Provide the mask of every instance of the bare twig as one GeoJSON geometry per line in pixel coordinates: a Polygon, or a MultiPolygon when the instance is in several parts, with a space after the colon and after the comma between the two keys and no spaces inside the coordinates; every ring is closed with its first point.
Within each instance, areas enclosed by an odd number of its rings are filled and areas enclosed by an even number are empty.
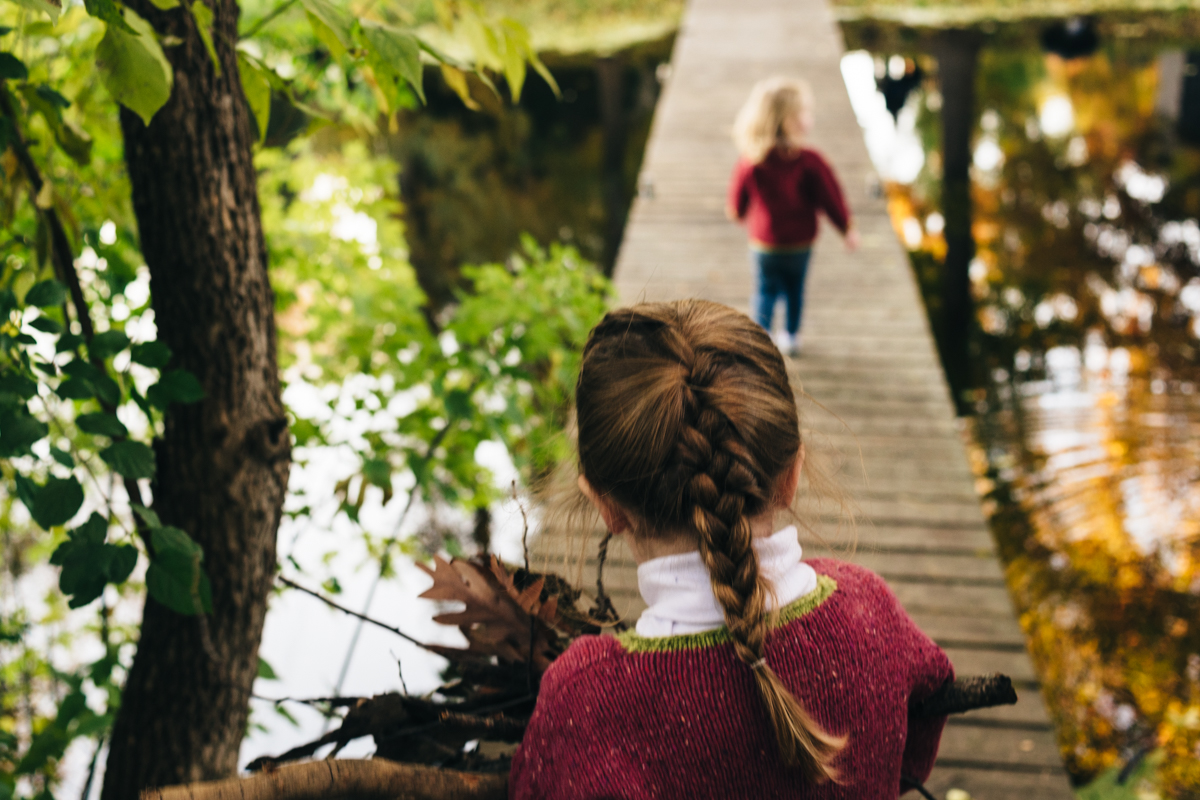
{"type": "Polygon", "coordinates": [[[252,38],[266,26],[293,6],[298,0],[285,0],[265,16],[244,33],[238,34],[241,40],[252,38]]]}
{"type": "Polygon", "coordinates": [[[358,697],[334,697],[300,698],[285,697],[279,698],[273,698],[255,694],[251,694],[252,699],[270,702],[276,705],[291,702],[313,706],[328,705],[332,708],[346,707],[355,705],[364,698],[358,697]]]}
{"type": "Polygon", "coordinates": [[[398,629],[341,605],[319,593],[303,586],[283,576],[279,576],[278,579],[280,583],[308,594],[320,600],[331,607],[344,613],[393,633],[401,638],[430,652],[439,653],[435,647],[422,642],[398,629]]]}
{"type": "Polygon", "coordinates": [[[80,796],[80,800],[89,800],[96,772],[99,755],[104,745],[105,737],[101,736],[97,742],[90,761],[86,780],[80,796]]]}

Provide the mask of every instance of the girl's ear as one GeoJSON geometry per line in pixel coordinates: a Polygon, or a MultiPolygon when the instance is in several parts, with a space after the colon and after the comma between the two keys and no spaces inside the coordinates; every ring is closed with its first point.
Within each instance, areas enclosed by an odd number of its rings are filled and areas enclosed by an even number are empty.
{"type": "Polygon", "coordinates": [[[608,497],[597,492],[582,474],[578,479],[578,485],[581,491],[596,508],[603,519],[609,531],[615,535],[623,532],[631,527],[628,516],[615,502],[608,497]]]}
{"type": "Polygon", "coordinates": [[[802,442],[800,448],[795,459],[792,464],[781,476],[776,485],[776,491],[773,504],[776,508],[783,509],[790,507],[796,493],[805,458],[805,448],[802,442]]]}

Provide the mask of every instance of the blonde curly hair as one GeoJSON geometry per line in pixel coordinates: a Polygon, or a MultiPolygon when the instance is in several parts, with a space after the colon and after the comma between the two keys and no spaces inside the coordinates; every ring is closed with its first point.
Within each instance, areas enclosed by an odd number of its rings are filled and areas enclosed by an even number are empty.
{"type": "Polygon", "coordinates": [[[752,163],[760,163],[773,148],[782,145],[796,145],[800,143],[790,139],[784,129],[784,123],[788,118],[811,108],[813,103],[812,89],[805,80],[777,76],[757,82],[735,120],[733,135],[734,141],[741,155],[752,163]]]}

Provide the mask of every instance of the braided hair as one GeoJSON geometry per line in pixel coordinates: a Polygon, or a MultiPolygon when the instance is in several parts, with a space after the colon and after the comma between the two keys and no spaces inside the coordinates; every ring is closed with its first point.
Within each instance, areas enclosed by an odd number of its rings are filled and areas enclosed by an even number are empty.
{"type": "Polygon", "coordinates": [[[814,781],[837,780],[832,761],[846,740],[823,731],[764,660],[767,630],[766,593],[752,544],[750,519],[771,509],[777,482],[796,460],[801,446],[798,414],[784,361],[764,330],[746,316],[726,306],[698,299],[668,303],[647,303],[609,313],[590,334],[585,350],[576,392],[580,469],[590,484],[639,520],[635,535],[646,537],[686,535],[695,538],[738,657],[751,669],[784,758],[814,781]]]}

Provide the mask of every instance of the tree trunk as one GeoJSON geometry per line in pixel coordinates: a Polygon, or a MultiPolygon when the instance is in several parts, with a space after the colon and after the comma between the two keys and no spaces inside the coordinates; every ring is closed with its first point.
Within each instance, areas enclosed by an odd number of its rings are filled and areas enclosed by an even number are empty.
{"type": "Polygon", "coordinates": [[[236,58],[238,8],[234,0],[214,0],[214,38],[222,69],[218,77],[191,15],[181,8],[163,12],[143,0],[128,3],[163,35],[177,37],[182,43],[164,48],[176,74],[173,95],[148,126],[122,107],[121,122],[143,253],[150,270],[154,312],[160,338],[174,353],[173,365],[198,376],[207,394],[199,404],[170,407],[163,437],[156,442],[157,470],[153,503],[164,523],[186,530],[204,550],[204,567],[212,583],[213,613],[203,618],[181,616],[147,598],[137,651],[113,731],[102,796],[106,800],[134,800],[143,788],[232,776],[245,729],[267,601],[275,569],[275,540],[290,464],[290,446],[277,371],[273,297],[269,282],[252,152],[255,128],[241,88],[236,58]]]}
{"type": "Polygon", "coordinates": [[[971,138],[975,122],[974,93],[980,42],[978,36],[969,31],[951,30],[940,33],[934,42],[942,97],[942,139],[943,173],[942,194],[947,250],[942,272],[942,330],[940,338],[943,363],[959,414],[964,413],[963,391],[970,386],[970,335],[973,328],[974,311],[970,285],[969,266],[976,252],[970,224],[972,219],[970,190],[971,138]]]}

